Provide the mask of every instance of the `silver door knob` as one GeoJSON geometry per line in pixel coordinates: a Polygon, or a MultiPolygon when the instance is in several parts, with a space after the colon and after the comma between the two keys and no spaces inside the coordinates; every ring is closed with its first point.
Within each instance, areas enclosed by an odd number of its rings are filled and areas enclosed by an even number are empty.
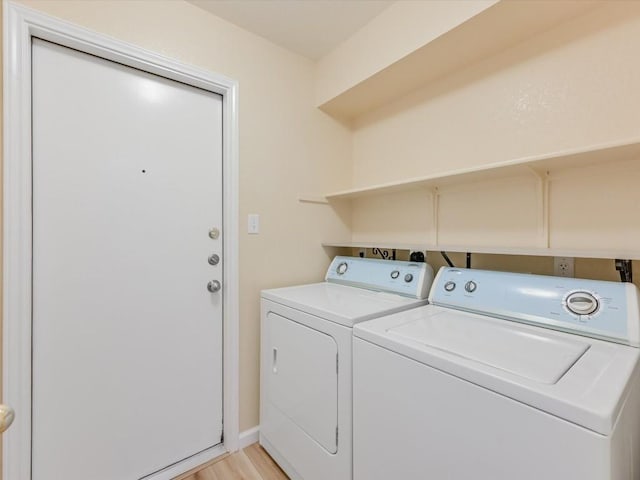
{"type": "Polygon", "coordinates": [[[221,283],[217,280],[213,280],[209,282],[208,281],[207,287],[208,291],[212,293],[218,292],[221,288],[221,283]]]}
{"type": "Polygon", "coordinates": [[[8,429],[12,423],[15,417],[14,410],[10,407],[6,405],[0,405],[0,433],[1,433],[8,429]]]}

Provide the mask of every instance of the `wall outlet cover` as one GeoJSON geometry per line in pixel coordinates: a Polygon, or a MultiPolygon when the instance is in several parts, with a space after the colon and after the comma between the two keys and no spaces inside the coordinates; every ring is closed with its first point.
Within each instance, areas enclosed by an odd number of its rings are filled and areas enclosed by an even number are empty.
{"type": "Polygon", "coordinates": [[[574,257],[554,257],[554,275],[562,277],[574,277],[574,257]]]}

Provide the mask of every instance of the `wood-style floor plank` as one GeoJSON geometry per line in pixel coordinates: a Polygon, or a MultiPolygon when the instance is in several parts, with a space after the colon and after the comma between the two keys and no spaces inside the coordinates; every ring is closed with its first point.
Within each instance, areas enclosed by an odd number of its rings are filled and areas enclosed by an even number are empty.
{"type": "Polygon", "coordinates": [[[227,456],[199,470],[190,474],[180,476],[175,480],[288,480],[288,478],[266,452],[257,443],[247,447],[243,450],[227,456]]]}
{"type": "Polygon", "coordinates": [[[260,474],[263,480],[289,480],[286,475],[268,454],[257,442],[243,449],[244,451],[260,474]]]}
{"type": "Polygon", "coordinates": [[[215,459],[204,464],[194,468],[189,471],[174,478],[173,480],[194,480],[193,474],[197,473],[218,462],[222,461],[230,455],[226,453],[221,456],[215,459]]]}
{"type": "Polygon", "coordinates": [[[216,476],[215,480],[262,480],[259,473],[248,458],[243,451],[239,451],[226,459],[211,466],[210,468],[216,476]]]}

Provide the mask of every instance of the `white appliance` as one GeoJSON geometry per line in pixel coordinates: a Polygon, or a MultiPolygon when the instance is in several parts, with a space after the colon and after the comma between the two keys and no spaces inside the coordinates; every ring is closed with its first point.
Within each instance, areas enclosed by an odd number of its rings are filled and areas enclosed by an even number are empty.
{"type": "Polygon", "coordinates": [[[461,269],[442,268],[437,275],[429,297],[430,305],[363,323],[354,327],[354,479],[359,480],[391,479],[482,480],[624,480],[640,478],[640,388],[638,379],[639,327],[638,289],[632,284],[461,269]]]}
{"type": "Polygon", "coordinates": [[[433,277],[433,271],[428,264],[347,257],[335,257],[327,272],[325,282],[263,291],[261,302],[261,408],[260,443],[292,479],[317,480],[344,480],[352,478],[352,399],[351,390],[352,326],[359,322],[424,305],[433,277]]]}

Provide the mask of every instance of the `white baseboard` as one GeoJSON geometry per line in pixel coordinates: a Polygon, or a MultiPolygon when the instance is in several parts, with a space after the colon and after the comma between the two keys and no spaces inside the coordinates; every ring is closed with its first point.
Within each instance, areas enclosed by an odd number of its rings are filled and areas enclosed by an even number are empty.
{"type": "Polygon", "coordinates": [[[239,442],[238,446],[240,450],[241,450],[250,445],[259,441],[259,426],[260,425],[253,427],[244,431],[240,433],[239,438],[239,442]]]}

